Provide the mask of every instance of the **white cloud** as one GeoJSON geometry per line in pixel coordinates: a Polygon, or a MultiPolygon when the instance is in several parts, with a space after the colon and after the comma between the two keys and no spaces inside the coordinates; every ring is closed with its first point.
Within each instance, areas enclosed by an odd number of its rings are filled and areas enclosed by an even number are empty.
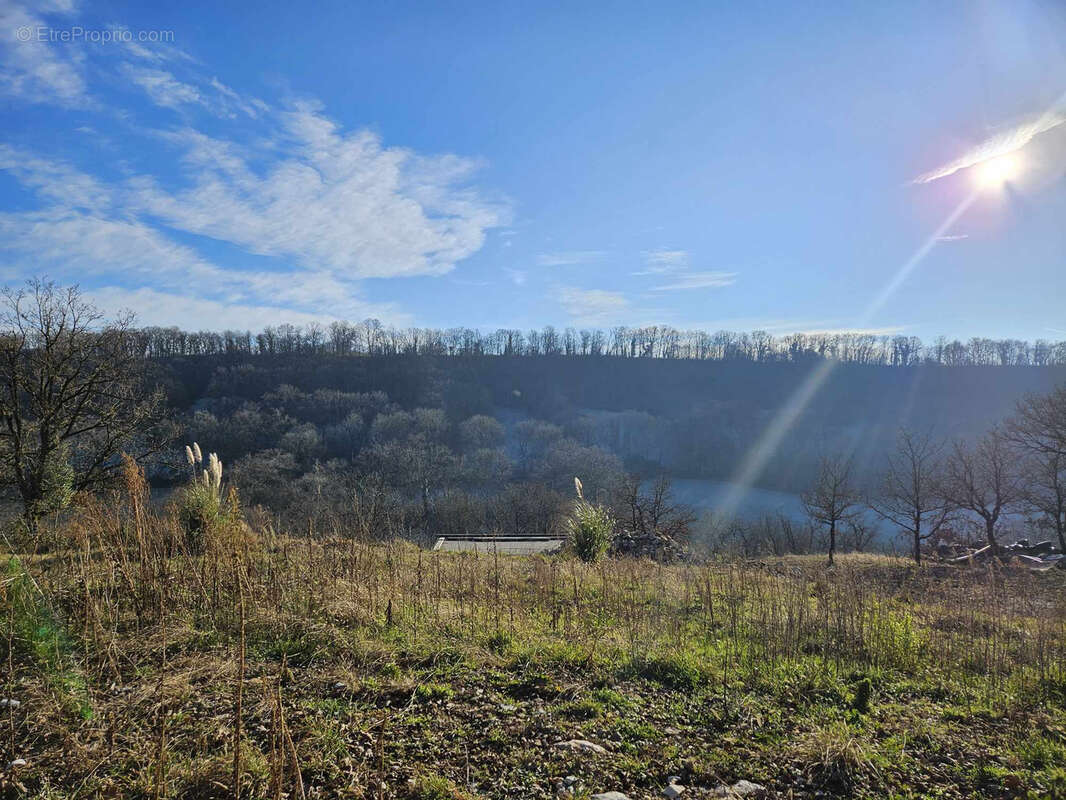
{"type": "Polygon", "coordinates": [[[466,184],[478,166],[476,161],[449,155],[434,157],[421,156],[405,149],[385,147],[378,136],[364,129],[344,134],[331,120],[305,106],[282,114],[286,134],[271,144],[281,153],[264,167],[254,168],[236,145],[188,130],[168,135],[171,142],[184,150],[184,161],[192,188],[170,192],[149,175],[130,182],[132,207],[177,229],[232,243],[252,253],[291,259],[306,265],[330,269],[351,278],[444,274],[483,246],[486,231],[501,224],[508,218],[505,204],[488,200],[466,184]]]}
{"type": "Polygon", "coordinates": [[[686,269],[689,265],[689,252],[684,250],[656,249],[658,250],[644,251],[642,254],[646,267],[644,271],[633,273],[638,275],[653,274],[661,274],[686,269]]]}
{"type": "Polygon", "coordinates": [[[733,285],[736,281],[737,272],[708,271],[706,272],[689,272],[676,275],[670,283],[652,287],[656,291],[664,291],[707,288],[718,288],[733,285]]]}
{"type": "Polygon", "coordinates": [[[63,163],[50,161],[23,150],[0,143],[0,170],[6,170],[13,174],[21,183],[49,201],[62,203],[70,207],[104,210],[111,206],[112,194],[109,188],[91,176],[63,163]]]}
{"type": "Polygon", "coordinates": [[[862,335],[879,336],[900,334],[906,329],[905,326],[865,327],[846,327],[835,327],[819,329],[795,331],[796,333],[800,333],[811,336],[826,335],[862,335]]]}
{"type": "Polygon", "coordinates": [[[596,289],[582,289],[574,287],[561,287],[555,291],[555,297],[570,317],[579,324],[596,325],[603,325],[622,320],[630,309],[630,302],[620,293],[596,289]]]}
{"type": "Polygon", "coordinates": [[[173,74],[165,70],[148,68],[126,64],[124,71],[127,77],[138,86],[158,105],[169,108],[176,108],[190,104],[205,104],[205,99],[198,88],[175,78],[173,74]]]}
{"type": "Polygon", "coordinates": [[[945,235],[938,237],[936,241],[941,242],[947,242],[960,241],[969,238],[968,234],[958,234],[956,235],[945,235]]]}
{"type": "Polygon", "coordinates": [[[1032,116],[983,141],[958,158],[918,177],[912,182],[918,184],[928,183],[948,176],[991,159],[1017,151],[1029,144],[1035,137],[1066,123],[1066,109],[1054,106],[1045,113],[1032,116]]]}
{"type": "MultiPolygon", "coordinates": [[[[128,289],[117,287],[104,287],[84,293],[107,315],[112,317],[126,310],[135,311],[138,325],[175,326],[192,330],[256,330],[285,323],[303,325],[313,322],[327,324],[339,317],[308,313],[271,305],[257,305],[223,302],[210,298],[163,292],[148,288],[128,289]]],[[[407,324],[406,319],[392,320],[398,324],[407,324]]],[[[360,316],[350,316],[352,320],[364,318],[360,316]]]]}
{"type": "Polygon", "coordinates": [[[364,131],[341,136],[330,121],[316,114],[304,114],[293,121],[302,138],[262,176],[248,165],[254,155],[230,142],[211,138],[191,129],[160,134],[162,139],[183,149],[183,165],[195,183],[192,190],[169,192],[150,174],[108,184],[66,164],[0,145],[0,165],[48,204],[43,210],[0,214],[1,249],[31,270],[49,269],[55,274],[121,275],[121,280],[170,290],[201,291],[237,303],[266,298],[313,313],[396,318],[399,312],[389,304],[371,307],[359,300],[354,281],[362,278],[444,273],[480,247],[486,230],[506,216],[503,205],[488,202],[459,182],[474,168],[474,162],[449,156],[426,158],[405,150],[384,148],[377,137],[364,131]],[[228,242],[256,254],[281,257],[305,268],[258,271],[223,269],[207,262],[191,247],[177,243],[155,225],[161,219],[172,228],[228,242]]]}
{"type": "Polygon", "coordinates": [[[28,102],[45,102],[68,106],[85,106],[90,102],[84,73],[85,67],[84,50],[75,45],[39,40],[39,32],[47,37],[50,28],[48,17],[63,17],[73,12],[73,4],[65,2],[41,2],[34,5],[33,11],[18,3],[5,0],[0,6],[0,92],[28,102]]]}
{"type": "Polygon", "coordinates": [[[217,302],[237,304],[264,303],[293,307],[311,314],[360,319],[369,316],[392,320],[402,316],[393,304],[368,304],[359,297],[357,284],[344,282],[326,272],[305,270],[287,271],[223,269],[202,258],[194,249],[174,242],[143,223],[97,217],[84,213],[53,209],[45,212],[0,214],[0,252],[7,256],[6,262],[25,266],[24,273],[45,270],[53,277],[69,280],[120,280],[128,284],[148,284],[155,288],[187,294],[193,292],[217,302]]]}
{"type": "MultiPolygon", "coordinates": [[[[27,274],[47,271],[54,277],[147,291],[255,309],[281,308],[314,316],[404,318],[394,304],[363,301],[361,279],[445,274],[482,247],[488,231],[508,224],[509,210],[506,200],[488,196],[472,182],[482,162],[452,154],[430,155],[388,145],[368,129],[341,127],[311,101],[277,107],[234,90],[176,47],[148,48],[127,41],[126,46],[65,48],[54,43],[14,42],[17,25],[67,24],[74,6],[59,3],[24,6],[0,0],[11,41],[0,39],[0,93],[66,105],[91,105],[86,75],[122,75],[160,107],[219,116],[245,115],[240,134],[208,136],[193,126],[162,131],[130,126],[129,136],[143,135],[173,152],[141,163],[166,163],[166,171],[122,162],[122,178],[87,172],[39,153],[0,144],[0,165],[40,200],[36,210],[0,213],[0,266],[27,274]],[[244,251],[235,266],[221,266],[203,255],[221,250],[198,236],[244,251]]],[[[128,108],[106,108],[110,115],[128,117],[128,108]]]]}
{"type": "Polygon", "coordinates": [[[541,266],[562,266],[588,264],[599,261],[606,257],[606,251],[594,250],[585,250],[581,251],[569,251],[542,253],[536,256],[537,264],[541,266]]]}

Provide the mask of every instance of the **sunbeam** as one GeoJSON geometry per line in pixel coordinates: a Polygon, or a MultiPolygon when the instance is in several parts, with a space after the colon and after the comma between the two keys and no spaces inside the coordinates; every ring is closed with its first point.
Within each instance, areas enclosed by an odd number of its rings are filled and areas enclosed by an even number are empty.
{"type": "MultiPolygon", "coordinates": [[[[832,373],[838,361],[827,359],[817,365],[788,399],[747,454],[738,471],[731,481],[729,491],[715,514],[716,522],[725,523],[733,519],[751,489],[797,419],[807,407],[832,373]]],[[[856,322],[856,327],[863,328],[899,288],[942,238],[977,199],[979,192],[975,188],[947,216],[936,229],[899,269],[867,306],[856,322]]]]}

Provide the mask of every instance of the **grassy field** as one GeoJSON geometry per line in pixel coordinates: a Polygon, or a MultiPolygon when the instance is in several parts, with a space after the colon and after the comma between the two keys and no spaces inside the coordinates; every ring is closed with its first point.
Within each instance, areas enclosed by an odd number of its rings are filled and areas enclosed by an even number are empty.
{"type": "Polygon", "coordinates": [[[3,797],[517,798],[552,797],[568,775],[574,797],[615,789],[635,798],[660,797],[670,775],[680,776],[689,797],[746,778],[782,797],[1066,797],[1066,575],[1001,568],[916,567],[887,557],[845,556],[829,571],[820,558],[666,567],[645,561],[607,560],[591,567],[572,559],[431,553],[408,544],[282,536],[261,525],[234,522],[205,533],[203,547],[190,548],[174,513],[151,513],[135,473],[127,492],[102,502],[86,501],[71,519],[49,530],[37,553],[12,553],[3,560],[2,695],[21,703],[0,710],[3,797]],[[575,739],[592,741],[604,752],[586,752],[557,745],[575,739]]]}

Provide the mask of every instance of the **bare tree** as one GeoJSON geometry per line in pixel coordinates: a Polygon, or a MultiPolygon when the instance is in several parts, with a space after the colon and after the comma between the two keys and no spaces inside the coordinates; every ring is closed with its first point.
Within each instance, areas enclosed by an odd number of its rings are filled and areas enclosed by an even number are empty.
{"type": "Polygon", "coordinates": [[[994,551],[1000,549],[996,537],[997,525],[1003,515],[1020,509],[1026,494],[1018,466],[1018,454],[999,430],[993,430],[972,446],[957,441],[946,462],[940,491],[945,500],[960,509],[974,513],[983,521],[987,544],[994,551]]]}
{"type": "Polygon", "coordinates": [[[878,517],[898,527],[912,541],[912,553],[916,563],[921,563],[921,546],[923,541],[937,534],[950,519],[953,507],[938,490],[937,483],[941,467],[943,445],[934,441],[929,433],[917,435],[902,428],[897,437],[896,451],[887,456],[887,466],[879,489],[868,501],[869,507],[878,517]]]}
{"type": "Polygon", "coordinates": [[[1034,454],[1024,465],[1025,493],[1025,502],[1028,509],[1041,515],[1049,522],[1058,539],[1061,552],[1066,553],[1066,456],[1061,456],[1057,453],[1034,454]]]}
{"type": "Polygon", "coordinates": [[[643,536],[662,534],[678,542],[688,542],[692,525],[696,519],[690,508],[677,504],[673,500],[669,479],[665,475],[659,477],[650,487],[648,493],[641,493],[641,481],[636,477],[630,477],[623,482],[619,492],[619,518],[625,521],[634,533],[643,536]]]}
{"type": "Polygon", "coordinates": [[[861,499],[852,484],[852,459],[839,456],[829,456],[822,459],[817,480],[810,489],[802,493],[801,497],[804,509],[813,522],[827,527],[828,537],[828,564],[833,565],[837,534],[842,524],[854,518],[861,499]]]}
{"type": "Polygon", "coordinates": [[[1026,500],[1030,510],[1040,513],[1051,522],[1063,551],[1066,552],[1066,384],[1045,396],[1028,395],[1018,403],[1015,415],[1006,422],[1004,435],[1029,456],[1025,464],[1026,500]]]}
{"type": "Polygon", "coordinates": [[[19,491],[26,519],[34,526],[42,515],[65,505],[73,491],[98,486],[119,464],[117,457],[124,449],[138,457],[159,448],[163,441],[147,434],[161,407],[160,394],[145,392],[145,360],[135,345],[131,316],[105,322],[100,312],[82,299],[77,287],[61,288],[34,279],[23,290],[4,289],[0,295],[0,443],[6,468],[2,477],[19,491]]]}
{"type": "Polygon", "coordinates": [[[1028,395],[1018,403],[1015,414],[1004,426],[1004,436],[1014,443],[1030,453],[1055,454],[1066,459],[1066,385],[1062,385],[1047,395],[1028,395]]]}

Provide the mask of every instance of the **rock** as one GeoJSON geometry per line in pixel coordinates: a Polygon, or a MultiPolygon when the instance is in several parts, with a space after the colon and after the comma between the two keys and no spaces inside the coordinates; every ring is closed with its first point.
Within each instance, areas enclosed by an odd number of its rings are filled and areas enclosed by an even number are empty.
{"type": "Polygon", "coordinates": [[[18,758],[8,763],[8,770],[15,768],[23,767],[27,765],[27,760],[20,758],[18,758]]]}
{"type": "Polygon", "coordinates": [[[571,740],[556,742],[554,746],[572,750],[576,752],[597,753],[605,753],[607,749],[590,741],[581,739],[571,740]]]}
{"type": "Polygon", "coordinates": [[[674,782],[670,782],[663,792],[663,796],[670,800],[676,800],[685,792],[685,787],[674,782]]]}
{"type": "Polygon", "coordinates": [[[16,709],[20,707],[21,701],[14,699],[4,698],[0,700],[0,708],[5,708],[16,709]]]}
{"type": "Polygon", "coordinates": [[[571,787],[579,783],[579,778],[575,776],[571,775],[565,777],[563,781],[566,787],[571,787]]]}
{"type": "Polygon", "coordinates": [[[592,795],[590,800],[629,800],[628,796],[623,793],[615,791],[609,791],[603,793],[592,795]]]}
{"type": "Polygon", "coordinates": [[[768,796],[768,792],[764,786],[744,780],[740,780],[732,785],[719,785],[711,795],[715,797],[730,798],[753,798],[756,800],[762,800],[768,796]]]}

